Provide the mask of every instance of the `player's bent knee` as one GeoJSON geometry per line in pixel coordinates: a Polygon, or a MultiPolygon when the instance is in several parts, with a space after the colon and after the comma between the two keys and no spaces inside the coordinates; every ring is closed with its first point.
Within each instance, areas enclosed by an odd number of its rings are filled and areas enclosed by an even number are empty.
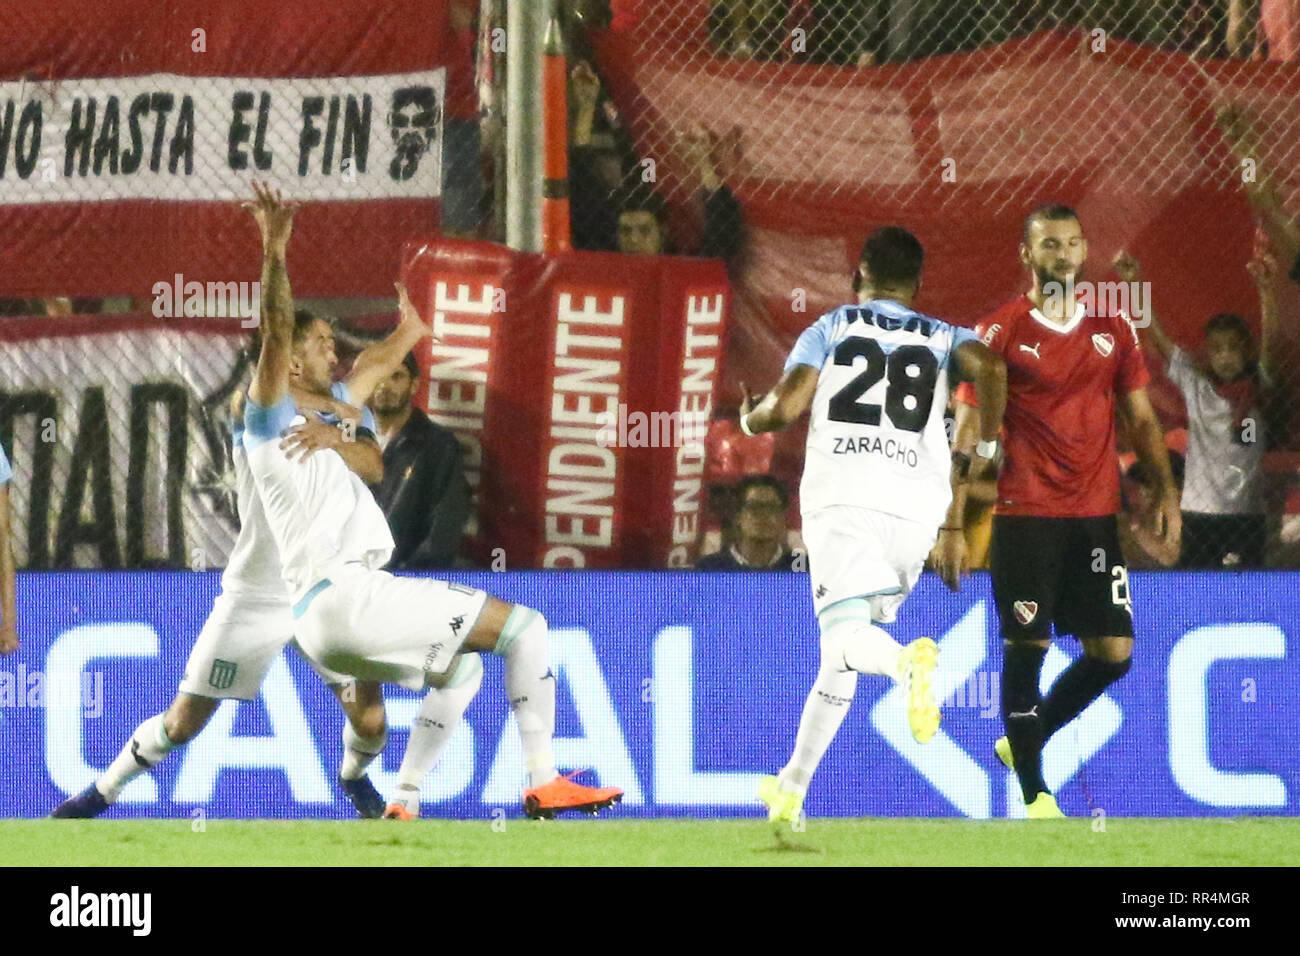
{"type": "Polygon", "coordinates": [[[508,656],[517,643],[528,640],[546,640],[548,632],[548,624],[546,618],[537,610],[521,605],[514,605],[501,629],[492,649],[493,653],[499,656],[508,656]]]}
{"type": "Polygon", "coordinates": [[[217,699],[182,693],[177,696],[164,714],[163,720],[164,730],[169,741],[174,745],[179,746],[187,743],[205,727],[220,702],[217,699]]]}
{"type": "Polygon", "coordinates": [[[481,651],[494,652],[496,645],[515,610],[519,606],[488,596],[462,647],[463,651],[481,651]]]}
{"type": "Polygon", "coordinates": [[[360,737],[375,738],[386,735],[387,729],[385,710],[381,701],[378,705],[367,706],[354,714],[349,714],[349,723],[355,730],[360,737]]]}

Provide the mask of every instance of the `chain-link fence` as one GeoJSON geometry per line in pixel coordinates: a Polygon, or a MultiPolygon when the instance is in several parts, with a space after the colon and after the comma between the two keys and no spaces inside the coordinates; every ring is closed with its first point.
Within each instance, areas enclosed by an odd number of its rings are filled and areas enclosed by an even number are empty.
{"type": "MultiPolygon", "coordinates": [[[[1143,331],[1155,402],[1181,475],[1188,532],[1181,562],[1198,567],[1297,563],[1300,526],[1294,434],[1284,416],[1300,386],[1300,294],[1288,275],[1300,249],[1295,220],[1300,152],[1300,3],[1119,0],[1049,4],[1016,0],[719,0],[642,0],[573,7],[570,96],[574,236],[577,247],[723,256],[738,287],[729,383],[772,380],[793,338],[822,310],[849,299],[848,278],[862,238],[871,227],[893,221],[915,230],[928,248],[921,307],[969,325],[1027,288],[1015,249],[1023,215],[1045,201],[1063,201],[1078,209],[1091,249],[1087,276],[1147,290],[1145,305],[1127,306],[1143,331]]],[[[1135,467],[1125,483],[1126,506],[1136,513],[1150,502],[1146,477],[1135,467]]],[[[1135,566],[1166,561],[1140,532],[1129,542],[1135,566]]],[[[798,479],[799,448],[790,443],[773,466],[790,484],[798,479]]]]}

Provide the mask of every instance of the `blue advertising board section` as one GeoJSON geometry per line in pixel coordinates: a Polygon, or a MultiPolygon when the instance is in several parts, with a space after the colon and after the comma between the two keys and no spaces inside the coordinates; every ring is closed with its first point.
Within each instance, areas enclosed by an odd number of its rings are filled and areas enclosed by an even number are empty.
{"type": "MultiPolygon", "coordinates": [[[[618,816],[747,816],[760,812],[753,796],[758,775],[780,769],[793,743],[799,714],[817,667],[818,638],[804,575],[775,574],[536,572],[450,576],[544,611],[551,625],[551,656],[558,683],[556,760],[628,792],[618,816]]],[[[1051,741],[1045,755],[1046,777],[1070,815],[1184,816],[1300,813],[1300,677],[1294,631],[1300,616],[1300,573],[1136,573],[1132,583],[1137,637],[1136,663],[1126,678],[1051,741]]],[[[0,816],[40,816],[94,778],[140,721],[168,705],[220,581],[214,572],[67,572],[22,574],[19,579],[21,650],[0,662],[0,816]]],[[[933,634],[942,648],[940,686],[947,703],[941,734],[922,748],[908,734],[900,693],[883,677],[860,677],[853,707],[815,779],[806,804],[809,815],[998,817],[1023,814],[1012,775],[997,762],[991,747],[1001,732],[998,697],[1001,654],[987,576],[975,575],[956,596],[927,573],[892,630],[901,641],[933,634]]],[[[353,814],[336,783],[342,716],[333,697],[292,649],[273,668],[258,701],[224,704],[201,736],[128,788],[109,815],[122,817],[290,817],[347,818],[353,814]]],[[[500,661],[487,656],[484,686],[424,789],[426,816],[487,819],[497,807],[517,814],[523,774],[520,746],[502,687],[500,661]]],[[[390,744],[371,776],[384,794],[391,792],[419,695],[389,687],[390,744]]],[[[1073,640],[1054,645],[1044,670],[1046,682],[1079,651],[1073,640]]]]}

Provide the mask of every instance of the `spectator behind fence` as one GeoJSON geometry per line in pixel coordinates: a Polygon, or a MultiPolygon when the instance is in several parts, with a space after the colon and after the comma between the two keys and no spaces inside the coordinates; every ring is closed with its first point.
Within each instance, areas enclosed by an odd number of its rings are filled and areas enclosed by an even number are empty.
{"type": "Polygon", "coordinates": [[[704,210],[704,228],[699,248],[694,252],[672,249],[666,226],[667,205],[654,187],[659,165],[640,163],[625,144],[612,103],[602,98],[600,81],[589,64],[581,60],[571,72],[569,87],[571,106],[570,192],[572,244],[577,249],[651,255],[682,252],[734,262],[743,244],[743,220],[738,200],[722,179],[717,153],[725,146],[707,129],[698,125],[679,135],[676,143],[689,177],[698,181],[704,210]]]}
{"type": "Polygon", "coordinates": [[[722,551],[698,559],[696,569],[710,571],[781,570],[798,571],[800,558],[787,545],[786,513],[789,506],[789,495],[783,483],[771,475],[753,475],[740,479],[733,488],[729,526],[722,551]]]}
{"type": "Polygon", "coordinates": [[[394,570],[447,568],[453,565],[460,549],[462,533],[469,511],[469,489],[463,472],[460,445],[450,430],[434,423],[412,404],[419,373],[414,356],[408,353],[401,366],[375,388],[370,404],[379,428],[377,437],[383,453],[384,477],[376,496],[387,519],[396,544],[389,567],[394,570]]]}
{"type": "MultiPolygon", "coordinates": [[[[1166,365],[1167,375],[1183,395],[1188,417],[1188,449],[1185,484],[1182,493],[1183,540],[1181,566],[1194,568],[1257,567],[1263,564],[1266,529],[1262,482],[1262,458],[1273,389],[1273,345],[1276,338],[1277,310],[1272,288],[1276,264],[1265,255],[1250,264],[1260,295],[1262,348],[1258,350],[1248,325],[1239,315],[1224,313],[1213,316],[1204,327],[1203,361],[1196,361],[1170,339],[1147,302],[1141,335],[1166,365]]],[[[1134,284],[1140,280],[1139,263],[1123,251],[1115,259],[1115,270],[1121,279],[1134,284]]]]}
{"type": "MultiPolygon", "coordinates": [[[[1153,533],[1145,519],[1157,506],[1159,488],[1157,480],[1140,461],[1134,461],[1125,472],[1121,486],[1121,513],[1117,522],[1120,543],[1125,562],[1129,569],[1151,569],[1171,567],[1179,562],[1179,549],[1172,547],[1172,542],[1153,533]]],[[[1171,470],[1175,483],[1181,491],[1184,486],[1185,458],[1171,449],[1169,453],[1171,470]]]]}

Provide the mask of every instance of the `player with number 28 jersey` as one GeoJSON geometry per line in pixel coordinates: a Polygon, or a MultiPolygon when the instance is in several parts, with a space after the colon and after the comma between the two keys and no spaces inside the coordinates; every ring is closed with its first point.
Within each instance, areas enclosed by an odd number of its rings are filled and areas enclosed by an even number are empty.
{"type": "Polygon", "coordinates": [[[821,632],[821,667],[802,714],[793,754],[778,776],[762,777],[759,794],[774,822],[796,820],[812,775],[847,711],[860,673],[888,676],[903,686],[909,727],[922,744],[937,732],[940,716],[931,685],[939,651],[933,639],[922,636],[904,647],[878,625],[892,622],[931,553],[946,582],[955,589],[965,565],[961,520],[972,452],[992,457],[1005,405],[1005,365],[972,333],[915,311],[911,305],[919,287],[923,250],[916,238],[901,228],[887,226],[870,235],[864,248],[854,286],[859,302],[829,311],[800,336],[774,389],[753,410],[746,394],[740,425],[748,433],[781,429],[812,408],[800,502],[814,603],[821,632]],[[950,454],[944,420],[950,377],[973,382],[981,403],[979,444],[950,454]]]}

